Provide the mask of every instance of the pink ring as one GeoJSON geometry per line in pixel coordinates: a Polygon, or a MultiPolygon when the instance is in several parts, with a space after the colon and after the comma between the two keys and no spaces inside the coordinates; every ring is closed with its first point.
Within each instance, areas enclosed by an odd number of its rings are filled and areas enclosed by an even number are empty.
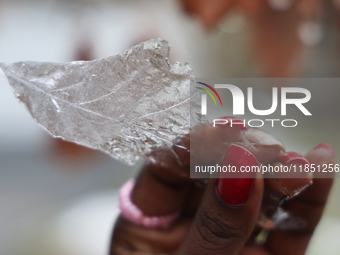
{"type": "Polygon", "coordinates": [[[137,225],[152,229],[159,228],[164,229],[169,228],[172,224],[179,216],[179,211],[169,215],[159,216],[148,216],[143,213],[132,201],[131,196],[133,189],[135,185],[135,179],[130,179],[122,186],[119,192],[119,205],[121,212],[122,216],[127,220],[137,225]]]}

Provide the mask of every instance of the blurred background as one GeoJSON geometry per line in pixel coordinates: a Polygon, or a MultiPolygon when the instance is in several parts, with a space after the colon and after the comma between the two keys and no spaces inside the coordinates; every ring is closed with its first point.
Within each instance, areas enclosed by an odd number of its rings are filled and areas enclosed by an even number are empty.
{"type": "MultiPolygon", "coordinates": [[[[339,77],[340,65],[340,44],[339,31],[340,1],[323,0],[260,0],[254,1],[180,0],[120,0],[0,0],[0,62],[32,61],[63,62],[74,60],[89,60],[116,54],[142,41],[155,37],[160,37],[169,41],[171,47],[170,62],[189,62],[192,66],[196,77],[339,77]]],[[[72,255],[103,255],[107,253],[111,232],[118,209],[116,194],[123,182],[136,174],[142,164],[129,167],[100,153],[50,137],[41,127],[36,124],[25,109],[16,100],[4,76],[0,74],[0,255],[27,255],[31,254],[72,255]]],[[[336,180],[326,212],[313,238],[307,254],[339,254],[340,244],[337,240],[340,233],[340,203],[337,195],[340,191],[340,182],[336,180]]],[[[340,152],[336,125],[320,134],[320,142],[328,142],[340,152]]],[[[290,150],[296,149],[305,154],[311,146],[307,132],[299,144],[293,139],[286,144],[290,150]]]]}

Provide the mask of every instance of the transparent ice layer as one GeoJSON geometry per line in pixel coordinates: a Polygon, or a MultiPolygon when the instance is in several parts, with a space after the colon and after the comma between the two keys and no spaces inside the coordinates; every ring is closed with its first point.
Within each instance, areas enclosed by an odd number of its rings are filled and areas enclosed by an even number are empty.
{"type": "MultiPolygon", "coordinates": [[[[129,164],[134,164],[140,156],[147,156],[154,148],[167,147],[159,157],[164,160],[164,155],[171,159],[159,165],[165,168],[172,166],[172,157],[166,154],[170,151],[172,156],[185,166],[188,164],[189,150],[194,162],[214,163],[224,156],[230,144],[225,143],[227,133],[223,127],[215,131],[216,136],[206,136],[211,130],[211,126],[200,113],[200,95],[195,87],[195,82],[192,69],[188,64],[182,66],[179,62],[171,66],[168,61],[170,47],[166,41],[159,39],[152,39],[133,47],[118,55],[92,61],[81,61],[62,64],[52,63],[23,62],[11,64],[0,64],[0,68],[3,70],[15,92],[16,97],[26,106],[33,118],[55,137],[104,151],[117,159],[129,164]],[[186,135],[192,130],[190,138],[186,135]]],[[[258,225],[264,228],[299,229],[305,225],[304,221],[291,215],[281,208],[281,204],[288,199],[293,197],[311,184],[311,176],[309,183],[302,185],[284,185],[282,177],[273,175],[266,177],[262,207],[258,225]]],[[[248,129],[235,144],[240,144],[254,153],[262,147],[285,151],[284,145],[272,135],[256,129],[248,129]]]]}
{"type": "Polygon", "coordinates": [[[168,58],[170,48],[167,41],[159,39],[152,39],[135,46],[120,54],[92,61],[79,61],[62,64],[54,63],[22,62],[10,64],[0,64],[1,69],[3,70],[15,92],[16,97],[25,104],[34,119],[46,129],[52,136],[104,151],[117,159],[129,164],[134,164],[140,156],[148,153],[155,147],[172,146],[173,140],[188,133],[190,125],[190,88],[194,83],[192,68],[187,64],[182,65],[178,63],[170,66],[168,58]]]}

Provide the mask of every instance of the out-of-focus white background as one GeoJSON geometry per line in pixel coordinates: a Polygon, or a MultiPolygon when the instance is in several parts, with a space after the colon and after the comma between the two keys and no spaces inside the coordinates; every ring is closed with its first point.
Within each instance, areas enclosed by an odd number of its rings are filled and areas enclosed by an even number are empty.
{"type": "MultiPolygon", "coordinates": [[[[0,73],[0,255],[41,255],[46,254],[57,255],[99,255],[107,253],[111,231],[118,211],[116,197],[116,191],[121,184],[138,171],[139,166],[128,167],[104,155],[86,150],[73,149],[78,152],[73,156],[65,155],[64,149],[70,148],[70,145],[57,142],[48,136],[46,132],[35,123],[23,106],[17,102],[4,76],[0,73]]],[[[190,62],[197,77],[252,77],[260,74],[249,53],[251,26],[244,17],[235,15],[225,20],[223,26],[209,33],[203,31],[196,20],[186,16],[176,1],[132,1],[76,0],[70,1],[0,0],[0,62],[13,62],[26,60],[52,62],[63,62],[82,58],[99,58],[118,53],[135,44],[153,37],[160,37],[169,41],[171,46],[170,61],[190,62]]],[[[322,42],[305,55],[301,62],[304,63],[303,74],[310,77],[334,75],[340,70],[339,38],[334,27],[328,27],[322,42]]],[[[308,254],[338,254],[340,243],[336,240],[340,233],[340,209],[337,193],[340,189],[336,181],[326,213],[312,241],[308,254]]],[[[340,149],[340,145],[332,144],[336,149],[340,149]]]]}

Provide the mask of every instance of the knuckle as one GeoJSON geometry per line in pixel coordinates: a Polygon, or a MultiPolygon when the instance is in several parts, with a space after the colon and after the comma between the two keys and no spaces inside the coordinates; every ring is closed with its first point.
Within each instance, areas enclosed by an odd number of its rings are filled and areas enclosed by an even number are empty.
{"type": "Polygon", "coordinates": [[[238,240],[243,240],[245,235],[245,230],[241,223],[235,220],[226,217],[221,211],[216,209],[211,206],[207,206],[207,207],[199,211],[197,228],[198,233],[208,246],[210,244],[213,246],[219,245],[228,246],[236,245],[238,240]]]}
{"type": "Polygon", "coordinates": [[[135,252],[127,248],[122,246],[116,245],[117,246],[113,246],[110,251],[110,255],[133,255],[137,253],[133,253],[135,252]]]}

